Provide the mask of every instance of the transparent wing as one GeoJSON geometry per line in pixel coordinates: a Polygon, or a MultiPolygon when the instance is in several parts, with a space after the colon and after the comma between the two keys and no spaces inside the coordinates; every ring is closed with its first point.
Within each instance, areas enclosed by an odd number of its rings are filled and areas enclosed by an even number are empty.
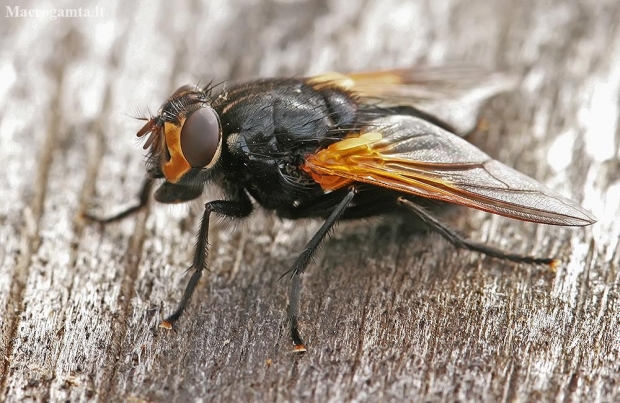
{"type": "Polygon", "coordinates": [[[344,139],[307,157],[304,168],[325,190],[332,190],[354,182],[362,182],[393,189],[414,195],[446,201],[522,220],[555,225],[580,226],[592,224],[597,220],[576,203],[560,195],[536,181],[491,158],[486,154],[461,138],[421,119],[412,116],[394,115],[376,119],[357,137],[344,139]]]}
{"type": "Polygon", "coordinates": [[[516,78],[504,73],[495,72],[472,66],[442,66],[440,67],[422,67],[411,69],[398,69],[344,74],[336,73],[328,73],[309,78],[310,84],[319,85],[336,84],[359,94],[362,101],[383,106],[410,105],[438,117],[455,128],[459,134],[467,134],[475,128],[480,108],[485,101],[497,94],[515,89],[517,82],[516,78]]]}

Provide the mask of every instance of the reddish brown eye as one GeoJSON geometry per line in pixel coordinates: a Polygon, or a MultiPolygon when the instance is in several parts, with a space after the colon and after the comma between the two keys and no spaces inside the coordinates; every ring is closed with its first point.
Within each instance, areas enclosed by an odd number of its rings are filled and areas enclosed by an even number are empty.
{"type": "Polygon", "coordinates": [[[205,106],[191,113],[185,122],[182,129],[180,138],[181,142],[181,148],[184,156],[191,166],[200,168],[206,166],[211,162],[215,155],[220,141],[220,133],[219,122],[216,113],[211,107],[205,106]]]}

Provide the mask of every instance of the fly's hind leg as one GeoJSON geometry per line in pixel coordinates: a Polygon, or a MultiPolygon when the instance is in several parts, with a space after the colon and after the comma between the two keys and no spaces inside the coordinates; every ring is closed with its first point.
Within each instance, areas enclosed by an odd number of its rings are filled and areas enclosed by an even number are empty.
{"type": "Polygon", "coordinates": [[[542,264],[554,265],[557,261],[552,258],[540,258],[510,253],[498,248],[481,243],[474,242],[466,239],[461,236],[448,227],[443,224],[424,209],[411,201],[400,196],[397,201],[400,205],[405,207],[422,219],[427,225],[438,233],[455,247],[475,251],[495,258],[507,260],[519,263],[542,264]]]}

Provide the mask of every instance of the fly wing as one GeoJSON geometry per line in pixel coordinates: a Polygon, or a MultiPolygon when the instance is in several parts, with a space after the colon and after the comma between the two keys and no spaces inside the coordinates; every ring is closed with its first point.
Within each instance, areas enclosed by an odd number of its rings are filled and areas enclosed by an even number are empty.
{"type": "Polygon", "coordinates": [[[304,169],[326,190],[332,190],[354,182],[363,182],[415,195],[454,203],[522,220],[555,225],[580,226],[592,224],[597,220],[588,212],[572,201],[560,195],[536,181],[491,158],[486,154],[461,138],[426,121],[412,116],[394,115],[376,119],[356,137],[350,137],[335,143],[306,158],[304,169]]]}
{"type": "Polygon", "coordinates": [[[405,105],[414,107],[435,116],[454,127],[460,135],[467,134],[475,128],[479,110],[483,103],[495,95],[514,89],[517,84],[516,78],[504,73],[495,72],[472,66],[443,66],[439,67],[421,67],[413,69],[398,69],[344,74],[336,73],[329,73],[309,78],[309,83],[316,85],[336,84],[357,94],[363,103],[388,107],[405,105]]]}

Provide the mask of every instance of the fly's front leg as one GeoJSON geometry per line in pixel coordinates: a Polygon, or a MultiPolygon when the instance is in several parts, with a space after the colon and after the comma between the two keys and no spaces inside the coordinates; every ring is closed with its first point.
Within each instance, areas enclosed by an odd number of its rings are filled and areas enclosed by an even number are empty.
{"type": "Polygon", "coordinates": [[[192,267],[194,271],[186,287],[180,302],[174,313],[165,319],[160,326],[168,329],[172,328],[172,324],[179,319],[186,308],[190,300],[201,277],[203,270],[207,268],[208,252],[208,239],[209,221],[211,213],[214,213],[229,217],[240,218],[246,217],[250,215],[252,211],[252,204],[249,198],[244,191],[239,191],[234,200],[219,200],[206,203],[204,212],[197,237],[192,267]]]}
{"type": "Polygon", "coordinates": [[[118,221],[138,212],[147,206],[153,185],[154,179],[148,176],[144,180],[139,195],[139,203],[113,216],[105,218],[97,217],[87,213],[83,213],[82,217],[87,220],[101,224],[107,224],[118,221]]]}
{"type": "Polygon", "coordinates": [[[330,215],[322,226],[308,243],[295,262],[291,274],[291,284],[289,310],[288,314],[291,328],[291,335],[294,347],[293,348],[295,352],[305,352],[306,348],[300,334],[298,327],[299,304],[301,288],[301,278],[312,257],[323,239],[349,206],[357,191],[353,185],[345,197],[330,215]]]}

